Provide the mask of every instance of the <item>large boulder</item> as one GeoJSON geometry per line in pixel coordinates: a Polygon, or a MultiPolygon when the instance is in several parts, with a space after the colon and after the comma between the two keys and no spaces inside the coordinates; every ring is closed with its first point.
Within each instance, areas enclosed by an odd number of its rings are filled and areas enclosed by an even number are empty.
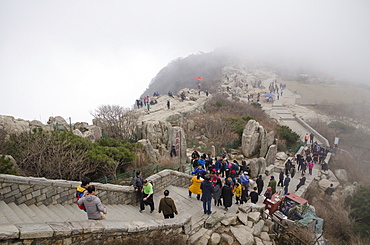
{"type": "Polygon", "coordinates": [[[49,117],[47,124],[52,126],[55,131],[68,131],[70,130],[70,126],[63,117],[59,116],[55,116],[57,117],[49,117]]]}
{"type": "Polygon", "coordinates": [[[253,227],[253,235],[255,236],[259,236],[261,233],[264,226],[264,222],[265,223],[262,219],[258,221],[253,227]]]}
{"type": "Polygon", "coordinates": [[[288,159],[288,155],[284,152],[277,152],[276,155],[276,159],[279,160],[286,161],[288,159]]]}
{"type": "Polygon", "coordinates": [[[224,213],[220,212],[216,212],[218,211],[214,212],[213,212],[208,218],[205,222],[205,228],[211,228],[213,227],[222,220],[224,219],[225,215],[224,213]]]}
{"type": "Polygon", "coordinates": [[[344,182],[348,182],[348,178],[347,173],[345,169],[337,169],[333,171],[335,172],[334,173],[337,179],[344,182]]]}
{"type": "Polygon", "coordinates": [[[277,152],[277,146],[275,145],[271,145],[270,147],[269,145],[269,149],[268,152],[266,156],[266,164],[267,166],[272,165],[275,163],[276,156],[277,152]]]}
{"type": "Polygon", "coordinates": [[[29,122],[21,119],[15,119],[14,117],[10,116],[8,116],[0,115],[0,130],[4,131],[7,135],[14,134],[30,131],[30,127],[29,122]]]}
{"type": "Polygon", "coordinates": [[[150,141],[146,139],[142,139],[137,142],[141,144],[145,147],[144,148],[145,152],[147,156],[149,156],[151,161],[153,162],[157,162],[158,161],[157,156],[152,145],[150,141]]]}
{"type": "Polygon", "coordinates": [[[242,227],[231,227],[230,229],[232,233],[237,240],[241,245],[253,245],[254,243],[254,237],[252,233],[247,230],[246,230],[242,227]]]}
{"type": "Polygon", "coordinates": [[[255,178],[260,174],[264,174],[266,169],[266,162],[265,158],[261,157],[257,158],[255,158],[248,160],[250,169],[250,176],[251,178],[255,178]]]}
{"type": "Polygon", "coordinates": [[[261,134],[263,135],[265,134],[262,126],[260,126],[258,122],[254,120],[249,120],[244,129],[242,136],[242,150],[243,154],[247,157],[250,157],[255,155],[260,152],[259,151],[261,147],[261,134]]]}
{"type": "Polygon", "coordinates": [[[268,151],[269,147],[269,146],[273,144],[275,139],[275,135],[274,131],[270,131],[268,134],[264,129],[264,133],[261,133],[261,142],[260,157],[265,157],[268,151]]]}
{"type": "Polygon", "coordinates": [[[251,157],[257,155],[261,157],[265,157],[270,145],[274,143],[274,132],[272,131],[268,133],[263,128],[257,121],[253,120],[249,120],[244,129],[242,136],[242,150],[243,154],[247,157],[251,157]]]}

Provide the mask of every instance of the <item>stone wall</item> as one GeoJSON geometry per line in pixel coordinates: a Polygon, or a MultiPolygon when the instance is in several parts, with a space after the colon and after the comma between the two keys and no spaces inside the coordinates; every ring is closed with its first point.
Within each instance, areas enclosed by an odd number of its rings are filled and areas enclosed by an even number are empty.
{"type": "Polygon", "coordinates": [[[76,244],[125,244],[133,238],[137,238],[143,236],[157,236],[161,233],[165,235],[172,233],[179,235],[182,234],[188,234],[191,228],[191,216],[188,214],[180,214],[176,219],[166,220],[149,220],[145,222],[139,221],[128,222],[118,221],[107,221],[109,220],[97,221],[90,220],[75,222],[56,223],[36,224],[19,224],[15,225],[11,224],[0,224],[0,244],[67,244],[71,245],[76,244]]]}
{"type": "MultiPolygon", "coordinates": [[[[7,203],[14,202],[18,205],[23,203],[27,205],[39,205],[43,204],[47,206],[51,204],[71,204],[75,202],[75,197],[76,187],[80,185],[81,182],[61,180],[52,180],[43,178],[25,177],[0,174],[0,199],[7,203]]],[[[132,186],[124,186],[108,184],[92,183],[96,186],[98,194],[97,194],[103,203],[110,204],[135,204],[136,200],[136,196],[132,186]]],[[[154,186],[154,191],[162,190],[170,185],[182,187],[187,187],[191,178],[190,175],[171,170],[164,170],[149,177],[148,180],[152,181],[154,186]]]]}
{"type": "MultiPolygon", "coordinates": [[[[172,232],[176,234],[187,233],[191,230],[191,216],[188,214],[179,214],[176,219],[166,220],[149,220],[145,222],[139,221],[126,222],[120,221],[110,221],[106,220],[100,221],[82,221],[74,222],[35,224],[0,224],[0,244],[101,244],[109,242],[112,244],[119,242],[123,244],[132,238],[136,238],[145,235],[159,235],[158,233],[165,235],[172,232]]],[[[80,182],[61,180],[51,180],[43,178],[25,177],[9,175],[0,175],[0,199],[7,203],[13,202],[19,205],[23,203],[27,205],[32,205],[71,204],[75,202],[75,191],[80,182]]],[[[98,195],[103,203],[110,204],[135,204],[136,200],[136,196],[132,186],[122,186],[109,184],[91,183],[97,186],[98,195]]],[[[170,185],[185,187],[189,186],[190,175],[171,170],[164,170],[146,179],[153,182],[155,192],[163,190],[170,185]]]]}
{"type": "Polygon", "coordinates": [[[329,147],[330,147],[330,144],[328,140],[319,133],[303,120],[301,118],[297,117],[295,117],[296,121],[302,125],[302,126],[308,130],[308,132],[312,132],[315,136],[314,140],[315,142],[315,138],[324,144],[324,146],[329,147]]]}

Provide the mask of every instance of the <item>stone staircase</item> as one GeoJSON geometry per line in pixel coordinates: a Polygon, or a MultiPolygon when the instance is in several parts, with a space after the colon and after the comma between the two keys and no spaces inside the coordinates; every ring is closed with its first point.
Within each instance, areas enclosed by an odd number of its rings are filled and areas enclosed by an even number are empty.
{"type": "MultiPolygon", "coordinates": [[[[6,204],[4,201],[0,201],[0,224],[9,224],[32,223],[62,222],[82,221],[87,219],[87,214],[76,206],[78,205],[63,205],[59,204],[46,206],[42,205],[37,206],[33,205],[28,206],[24,204],[18,205],[11,203],[6,204]]],[[[131,205],[106,205],[108,212],[106,216],[106,220],[116,220],[127,221],[131,219],[141,220],[148,219],[152,219],[159,215],[154,213],[150,215],[145,213],[139,214],[138,208],[131,205]]]]}
{"type": "MultiPolygon", "coordinates": [[[[0,201],[0,224],[21,224],[38,223],[61,222],[66,222],[83,221],[87,220],[87,215],[84,211],[79,209],[76,204],[67,205],[57,204],[47,206],[43,204],[37,206],[33,204],[28,206],[24,204],[17,205],[15,202],[7,203],[0,201]]],[[[136,206],[120,204],[116,205],[106,205],[103,203],[107,208],[106,219],[110,221],[126,221],[124,222],[151,220],[163,220],[163,215],[157,212],[159,201],[163,196],[162,190],[154,196],[155,210],[152,214],[148,205],[143,213],[139,213],[139,205],[136,206]]],[[[166,189],[170,190],[170,195],[175,201],[179,213],[186,213],[192,215],[192,226],[196,229],[198,225],[202,226],[204,221],[208,216],[203,214],[202,202],[197,200],[193,194],[193,198],[189,198],[187,188],[172,186],[168,186],[166,189]]],[[[218,210],[221,211],[223,207],[213,207],[214,211],[218,210]]],[[[237,206],[231,208],[236,212],[237,206]]]]}

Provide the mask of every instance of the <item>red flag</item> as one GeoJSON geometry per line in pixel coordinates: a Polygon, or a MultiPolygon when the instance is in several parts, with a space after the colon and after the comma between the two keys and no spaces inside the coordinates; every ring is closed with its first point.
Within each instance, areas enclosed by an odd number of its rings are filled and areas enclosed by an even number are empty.
{"type": "Polygon", "coordinates": [[[202,77],[197,77],[194,79],[201,81],[202,81],[202,77]]]}

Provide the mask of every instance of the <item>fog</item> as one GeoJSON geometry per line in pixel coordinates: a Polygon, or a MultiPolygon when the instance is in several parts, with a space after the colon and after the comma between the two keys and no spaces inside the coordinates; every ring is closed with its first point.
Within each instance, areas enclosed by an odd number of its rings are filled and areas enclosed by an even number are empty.
{"type": "Polygon", "coordinates": [[[370,66],[370,1],[362,1],[248,1],[244,0],[228,1],[209,0],[197,1],[154,1],[150,0],[138,1],[89,1],[0,1],[0,81],[1,85],[0,108],[0,115],[8,115],[29,120],[37,119],[45,123],[49,116],[59,115],[65,118],[71,117],[73,122],[84,121],[91,123],[90,111],[103,104],[117,104],[127,107],[131,106],[140,95],[148,86],[151,80],[167,63],[178,57],[185,57],[193,53],[208,52],[221,47],[230,47],[243,55],[285,64],[318,69],[325,71],[332,76],[345,79],[351,82],[369,83],[370,66]]]}

